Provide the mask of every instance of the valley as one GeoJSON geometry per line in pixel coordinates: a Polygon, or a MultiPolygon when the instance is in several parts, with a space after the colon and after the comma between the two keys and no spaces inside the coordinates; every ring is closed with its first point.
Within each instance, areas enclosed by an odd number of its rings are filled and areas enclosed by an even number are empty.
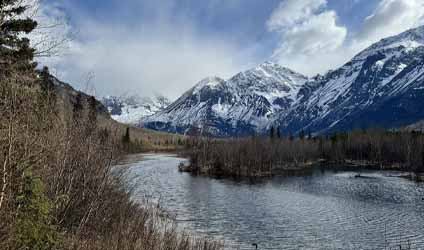
{"type": "Polygon", "coordinates": [[[424,249],[424,3],[420,0],[383,0],[361,1],[304,0],[234,1],[73,1],[9,0],[0,2],[0,250],[169,250],[336,249],[403,250],[424,249]]]}

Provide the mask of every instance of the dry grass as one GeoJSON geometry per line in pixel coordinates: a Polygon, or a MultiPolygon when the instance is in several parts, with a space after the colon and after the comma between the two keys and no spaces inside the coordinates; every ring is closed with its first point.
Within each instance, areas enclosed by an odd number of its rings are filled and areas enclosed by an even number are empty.
{"type": "Polygon", "coordinates": [[[143,128],[139,128],[119,123],[109,118],[103,117],[99,119],[99,123],[101,127],[106,127],[113,128],[118,131],[120,134],[124,135],[127,128],[131,129],[130,130],[130,135],[132,143],[136,146],[135,151],[138,152],[172,152],[184,150],[188,141],[188,137],[183,135],[173,134],[143,128]]]}
{"type": "MultiPolygon", "coordinates": [[[[21,72],[0,79],[0,192],[0,249],[73,249],[77,250],[102,249],[128,250],[133,249],[170,249],[181,250],[202,249],[209,250],[222,249],[222,243],[192,237],[176,230],[175,224],[158,216],[152,208],[135,203],[130,198],[130,194],[122,178],[123,173],[112,172],[113,165],[125,153],[122,141],[124,126],[108,120],[107,117],[98,117],[91,98],[83,98],[72,104],[56,96],[54,90],[44,92],[40,90],[38,80],[31,72],[25,74],[21,72]]],[[[131,128],[132,141],[140,140],[147,149],[167,149],[182,137],[131,128]]]]}

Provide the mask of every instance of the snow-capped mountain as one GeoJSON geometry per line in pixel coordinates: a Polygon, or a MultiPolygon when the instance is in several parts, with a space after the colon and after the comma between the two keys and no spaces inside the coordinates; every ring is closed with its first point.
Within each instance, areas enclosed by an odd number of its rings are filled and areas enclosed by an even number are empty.
{"type": "Polygon", "coordinates": [[[424,26],[404,32],[397,36],[384,39],[361,52],[350,61],[340,68],[327,74],[323,77],[306,84],[309,88],[295,106],[287,113],[281,113],[277,120],[283,129],[295,133],[301,130],[324,133],[339,130],[347,130],[355,128],[380,127],[392,128],[410,124],[424,117],[424,31],[424,26]]]}
{"type": "Polygon", "coordinates": [[[144,120],[144,125],[150,128],[174,132],[185,133],[189,130],[195,128],[202,129],[214,135],[225,136],[251,134],[266,129],[270,120],[277,114],[290,108],[297,100],[297,93],[304,83],[308,80],[305,76],[273,63],[267,62],[258,67],[238,74],[226,81],[217,77],[210,77],[201,81],[166,109],[144,120]]]}
{"type": "Polygon", "coordinates": [[[345,130],[368,127],[398,127],[413,123],[424,118],[424,26],[409,30],[399,35],[384,39],[361,52],[350,61],[338,69],[329,72],[323,76],[317,76],[311,79],[276,64],[267,62],[253,69],[240,73],[228,80],[224,80],[217,77],[208,78],[200,82],[167,108],[143,120],[146,127],[173,132],[185,133],[195,128],[216,136],[235,136],[266,132],[271,126],[280,127],[283,133],[295,134],[303,130],[313,133],[326,133],[336,130],[345,130]]]}
{"type": "Polygon", "coordinates": [[[152,115],[160,111],[165,109],[171,102],[165,97],[161,96],[156,96],[154,99],[146,97],[141,97],[136,95],[130,96],[123,95],[119,97],[113,96],[108,96],[103,98],[102,101],[103,104],[108,110],[114,120],[127,124],[135,125],[139,125],[141,119],[152,115]]]}

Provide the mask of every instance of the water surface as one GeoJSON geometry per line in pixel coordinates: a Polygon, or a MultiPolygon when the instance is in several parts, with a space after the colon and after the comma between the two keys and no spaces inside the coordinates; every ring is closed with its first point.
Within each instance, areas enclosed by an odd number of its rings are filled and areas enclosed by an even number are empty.
{"type": "Polygon", "coordinates": [[[181,227],[201,235],[214,237],[225,240],[227,248],[246,249],[254,249],[251,243],[257,243],[261,249],[396,249],[402,244],[403,249],[424,249],[424,186],[401,178],[392,177],[400,173],[392,172],[363,172],[362,175],[370,178],[355,178],[356,172],[317,172],[309,176],[297,177],[278,177],[253,183],[249,181],[236,181],[195,176],[178,172],[177,165],[184,159],[171,155],[144,155],[142,161],[131,164],[131,174],[138,182],[135,199],[147,199],[159,203],[167,211],[174,216],[181,227]]]}

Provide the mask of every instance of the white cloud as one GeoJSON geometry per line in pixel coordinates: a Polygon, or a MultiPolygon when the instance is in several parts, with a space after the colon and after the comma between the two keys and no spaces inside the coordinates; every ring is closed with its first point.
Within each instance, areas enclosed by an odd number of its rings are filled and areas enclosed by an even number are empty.
{"type": "Polygon", "coordinates": [[[287,0],[282,2],[270,17],[267,23],[269,31],[278,33],[281,37],[280,42],[273,55],[274,60],[293,69],[305,74],[312,75],[336,68],[349,60],[356,54],[367,47],[383,38],[398,34],[408,29],[424,24],[424,0],[381,0],[371,15],[365,19],[357,34],[350,33],[350,39],[347,40],[348,28],[337,24],[337,12],[328,9],[326,0],[307,0],[303,1],[293,0],[287,0]]]}
{"type": "MultiPolygon", "coordinates": [[[[144,7],[151,15],[148,23],[141,21],[138,26],[121,24],[114,19],[113,24],[100,23],[77,11],[76,23],[78,27],[80,40],[72,40],[65,56],[44,61],[49,65],[53,73],[57,73],[59,77],[84,90],[88,74],[92,74],[96,77],[91,82],[97,90],[98,95],[112,94],[117,95],[127,92],[150,96],[158,92],[175,98],[206,76],[217,75],[225,78],[251,65],[255,47],[242,48],[232,38],[209,34],[196,29],[196,24],[188,19],[189,13],[173,13],[176,2],[164,0],[159,2],[155,1],[147,1],[144,7]]],[[[382,38],[399,33],[423,23],[424,0],[382,0],[376,9],[364,22],[358,33],[348,35],[348,28],[338,23],[337,13],[329,8],[326,0],[285,0],[274,10],[266,24],[269,32],[276,32],[281,39],[273,54],[273,59],[286,66],[305,74],[312,75],[336,68],[351,59],[356,53],[382,38]]],[[[57,3],[43,6],[41,17],[49,22],[66,24],[54,34],[69,37],[71,27],[65,22],[67,18],[57,3]]],[[[211,10],[218,8],[224,0],[209,1],[211,10]]],[[[230,8],[237,8],[242,1],[238,0],[231,0],[230,8]]]]}
{"type": "MultiPolygon", "coordinates": [[[[26,11],[22,15],[23,18],[31,18],[38,22],[36,29],[27,36],[30,38],[31,44],[36,50],[36,57],[50,57],[57,56],[67,48],[69,40],[71,39],[71,28],[67,21],[66,15],[57,4],[48,4],[39,0],[23,0],[16,3],[27,7],[26,11]]],[[[38,60],[46,61],[50,61],[50,59],[42,59],[38,58],[38,60]]]]}
{"type": "Polygon", "coordinates": [[[363,26],[355,41],[365,46],[369,45],[380,40],[380,39],[398,34],[408,29],[416,27],[423,24],[424,14],[424,0],[382,0],[372,14],[364,20],[363,26]]]}
{"type": "Polygon", "coordinates": [[[216,75],[224,78],[229,77],[241,70],[244,65],[251,63],[243,53],[252,53],[239,47],[228,37],[222,37],[202,32],[196,29],[195,24],[190,21],[183,14],[174,19],[173,6],[170,2],[164,1],[150,6],[159,13],[154,13],[147,23],[140,20],[140,24],[136,26],[114,21],[110,23],[100,23],[89,16],[78,16],[77,24],[80,31],[78,35],[80,39],[72,41],[66,54],[50,64],[51,71],[61,79],[84,91],[90,91],[94,87],[96,96],[111,95],[119,95],[127,93],[149,96],[159,93],[175,99],[203,78],[216,75]],[[92,87],[87,88],[87,82],[90,78],[92,87]]]}
{"type": "Polygon", "coordinates": [[[229,44],[222,38],[200,36],[186,26],[157,26],[150,29],[144,28],[142,31],[118,26],[113,27],[109,26],[103,27],[96,23],[83,28],[85,30],[93,30],[90,26],[96,24],[96,32],[92,34],[88,41],[80,42],[74,41],[70,51],[55,65],[60,78],[73,83],[77,87],[86,91],[87,74],[94,74],[91,84],[97,89],[96,95],[120,95],[125,93],[138,94],[144,96],[153,96],[156,92],[172,98],[177,98],[185,91],[192,87],[195,83],[209,75],[217,75],[221,77],[228,77],[240,70],[240,66],[244,63],[236,58],[240,49],[229,44]]]}
{"type": "Polygon", "coordinates": [[[347,33],[347,28],[336,25],[337,15],[334,11],[325,10],[327,4],[326,0],[307,0],[303,1],[293,0],[288,0],[281,3],[279,7],[274,11],[267,23],[268,29],[279,33],[281,37],[281,43],[274,53],[273,58],[283,65],[287,66],[305,74],[310,75],[327,70],[329,66],[332,67],[339,63],[336,59],[329,56],[323,64],[321,61],[322,57],[329,55],[339,48],[344,44],[347,33]]]}
{"type": "Polygon", "coordinates": [[[305,0],[301,1],[291,0],[286,0],[288,1],[283,1],[273,13],[267,23],[268,27],[271,31],[278,31],[283,30],[297,24],[301,24],[302,22],[306,21],[317,12],[320,8],[325,7],[327,3],[326,0],[305,0]]]}

